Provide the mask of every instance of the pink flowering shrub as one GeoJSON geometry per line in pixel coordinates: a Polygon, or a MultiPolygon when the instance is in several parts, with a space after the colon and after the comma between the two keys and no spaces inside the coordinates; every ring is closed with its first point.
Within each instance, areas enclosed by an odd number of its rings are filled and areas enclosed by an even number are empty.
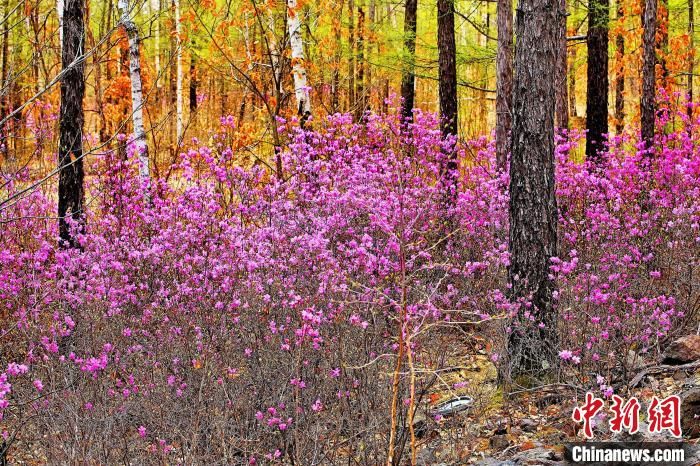
{"type": "MultiPolygon", "coordinates": [[[[283,155],[284,180],[276,180],[262,164],[245,169],[223,135],[214,135],[212,146],[194,144],[180,159],[169,181],[153,180],[149,200],[144,199],[131,149],[125,161],[110,153],[91,162],[88,192],[87,232],[81,237],[82,251],[58,249],[51,185],[20,196],[0,209],[0,289],[2,354],[0,358],[0,426],[13,451],[41,450],[49,462],[155,462],[259,464],[267,463],[328,464],[352,457],[373,465],[387,454],[392,378],[401,333],[416,370],[418,398],[410,398],[410,368],[400,374],[399,446],[407,442],[407,415],[436,380],[427,375],[445,366],[440,337],[488,320],[504,331],[516,308],[508,302],[506,281],[508,222],[507,176],[493,170],[493,145],[484,139],[457,146],[462,166],[456,203],[446,211],[440,178],[443,144],[435,116],[419,114],[408,133],[391,117],[372,116],[365,125],[352,124],[348,116],[334,116],[316,132],[302,133],[282,127],[290,141],[283,155]]],[[[610,377],[626,363],[627,351],[655,352],[662,340],[697,313],[698,292],[693,287],[699,247],[700,164],[688,135],[680,131],[664,137],[651,171],[641,170],[641,159],[622,141],[613,146],[607,167],[596,169],[566,159],[581,139],[576,135],[559,145],[558,188],[561,210],[561,255],[552,261],[552,274],[557,276],[563,369],[579,375],[581,384],[595,385],[591,371],[610,377]]],[[[29,178],[12,180],[2,189],[3,199],[20,192],[29,178]]],[[[235,123],[224,117],[222,134],[235,123]]],[[[489,338],[503,336],[491,327],[489,338]]]]}
{"type": "Polygon", "coordinates": [[[610,377],[615,368],[622,368],[625,372],[657,355],[660,343],[682,330],[695,331],[700,315],[700,293],[697,284],[698,261],[700,250],[700,158],[697,154],[697,125],[690,132],[682,130],[659,137],[651,161],[634,149],[630,141],[614,139],[605,167],[601,169],[567,160],[567,153],[577,141],[559,144],[558,186],[557,191],[561,213],[560,224],[560,258],[553,259],[552,271],[558,280],[563,349],[572,354],[566,359],[569,364],[581,364],[580,375],[592,370],[610,377]]]}

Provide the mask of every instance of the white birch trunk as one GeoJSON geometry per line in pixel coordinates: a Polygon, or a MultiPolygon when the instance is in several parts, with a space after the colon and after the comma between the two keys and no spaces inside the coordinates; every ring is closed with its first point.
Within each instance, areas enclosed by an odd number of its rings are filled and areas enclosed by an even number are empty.
{"type": "Polygon", "coordinates": [[[302,126],[311,114],[311,107],[310,96],[305,65],[305,60],[301,30],[301,22],[296,0],[287,0],[287,19],[290,42],[292,62],[292,71],[298,110],[302,122],[302,126]]]}
{"type": "Polygon", "coordinates": [[[174,0],[175,10],[176,42],[176,125],[177,144],[181,143],[183,134],[183,79],[182,54],[181,26],[180,7],[180,0],[174,0]]]}
{"type": "Polygon", "coordinates": [[[160,15],[161,11],[160,4],[160,0],[150,0],[150,5],[151,14],[155,13],[154,37],[155,71],[156,71],[157,87],[160,87],[160,75],[161,71],[160,56],[160,15]]]}
{"type": "Polygon", "coordinates": [[[129,66],[131,86],[132,108],[132,119],[134,132],[133,137],[133,142],[138,155],[140,176],[144,181],[148,179],[150,175],[149,170],[149,162],[148,149],[143,118],[143,92],[141,76],[140,56],[139,47],[139,33],[135,23],[131,20],[130,15],[128,0],[119,0],[118,5],[121,16],[120,22],[127,34],[129,41],[129,55],[130,59],[129,66]]]}
{"type": "Polygon", "coordinates": [[[63,18],[64,4],[64,0],[57,0],[56,5],[58,21],[59,38],[60,50],[63,46],[63,18]]]}

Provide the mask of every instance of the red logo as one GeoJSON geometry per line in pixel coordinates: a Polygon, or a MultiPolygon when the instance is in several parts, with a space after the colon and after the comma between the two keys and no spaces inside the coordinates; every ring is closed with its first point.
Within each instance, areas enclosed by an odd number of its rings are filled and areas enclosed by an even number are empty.
{"type": "Polygon", "coordinates": [[[623,399],[617,395],[613,395],[613,404],[610,409],[614,414],[613,418],[609,421],[611,431],[617,433],[621,432],[623,427],[627,429],[630,434],[636,433],[639,429],[639,416],[640,404],[636,397],[633,397],[625,403],[623,399]]]}
{"type": "Polygon", "coordinates": [[[682,435],[680,424],[680,397],[673,395],[661,401],[654,395],[648,410],[649,428],[649,432],[660,432],[667,429],[673,436],[678,437],[682,435]]]}
{"type": "Polygon", "coordinates": [[[572,417],[575,422],[583,422],[584,426],[583,425],[584,435],[588,438],[593,438],[592,425],[592,419],[604,405],[604,400],[597,398],[589,391],[586,395],[586,402],[582,408],[576,407],[573,412],[572,417]]]}
{"type": "MultiPolygon", "coordinates": [[[[666,430],[676,437],[680,437],[682,433],[680,423],[680,398],[675,395],[661,400],[657,397],[653,397],[647,411],[647,415],[649,424],[648,429],[649,433],[658,433],[666,430]]],[[[613,395],[609,411],[613,412],[609,423],[611,432],[619,433],[625,428],[631,435],[639,431],[639,416],[641,405],[637,398],[633,397],[626,401],[620,396],[613,395]]],[[[588,392],[583,406],[575,408],[572,414],[572,419],[576,422],[582,422],[584,437],[591,439],[593,435],[594,418],[604,405],[604,401],[588,392]]]]}

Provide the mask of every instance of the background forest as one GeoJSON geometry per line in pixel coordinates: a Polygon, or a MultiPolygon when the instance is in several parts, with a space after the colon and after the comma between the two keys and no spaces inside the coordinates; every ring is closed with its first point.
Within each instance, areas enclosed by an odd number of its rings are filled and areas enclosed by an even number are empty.
{"type": "Polygon", "coordinates": [[[453,0],[389,2],[382,0],[105,0],[0,0],[0,464],[387,464],[566,464],[563,443],[591,437],[571,415],[589,391],[610,404],[616,396],[640,398],[644,428],[631,437],[613,430],[604,416],[592,420],[595,440],[698,441],[700,409],[700,112],[695,101],[695,0],[591,0],[587,3],[558,0],[453,0]],[[650,428],[652,400],[679,394],[682,432],[650,428]]]}

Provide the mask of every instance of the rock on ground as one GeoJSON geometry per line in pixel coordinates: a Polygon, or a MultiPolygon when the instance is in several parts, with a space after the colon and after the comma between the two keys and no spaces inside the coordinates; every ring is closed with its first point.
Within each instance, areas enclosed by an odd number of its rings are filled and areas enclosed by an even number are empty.
{"type": "Polygon", "coordinates": [[[671,343],[664,355],[663,362],[667,364],[683,364],[692,362],[700,359],[700,335],[689,335],[678,339],[671,343]]]}
{"type": "Polygon", "coordinates": [[[700,437],[700,388],[693,388],[681,394],[681,425],[684,436],[691,438],[696,438],[700,437]]]}

